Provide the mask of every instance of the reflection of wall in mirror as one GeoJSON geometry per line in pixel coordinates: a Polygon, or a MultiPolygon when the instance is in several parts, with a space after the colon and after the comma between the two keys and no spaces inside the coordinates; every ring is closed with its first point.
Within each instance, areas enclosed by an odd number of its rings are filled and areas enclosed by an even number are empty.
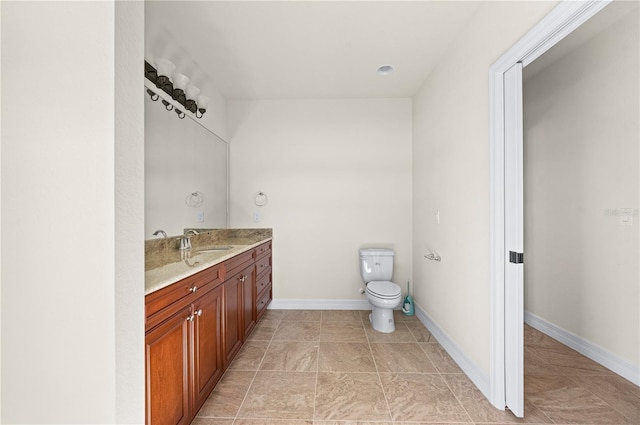
{"type": "Polygon", "coordinates": [[[151,235],[155,230],[162,229],[169,235],[182,234],[184,228],[190,227],[203,228],[227,228],[227,188],[228,166],[227,143],[189,118],[179,119],[175,111],[167,111],[160,102],[153,102],[145,93],[145,239],[155,238],[151,235]],[[201,192],[204,202],[198,207],[188,206],[186,200],[193,192],[201,192]]]}

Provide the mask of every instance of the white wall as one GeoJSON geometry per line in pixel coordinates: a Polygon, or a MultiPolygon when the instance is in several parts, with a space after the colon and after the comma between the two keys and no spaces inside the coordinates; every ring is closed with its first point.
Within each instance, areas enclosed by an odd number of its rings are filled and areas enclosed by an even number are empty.
{"type": "Polygon", "coordinates": [[[639,52],[638,7],[633,12],[525,82],[524,90],[525,180],[525,309],[532,313],[599,346],[633,364],[640,365],[639,256],[638,205],[639,177],[639,52]],[[621,226],[617,214],[619,208],[634,208],[633,226],[621,226]]]}
{"type": "Polygon", "coordinates": [[[141,96],[115,98],[115,92],[126,88],[141,67],[131,68],[131,62],[142,63],[141,37],[136,35],[143,18],[137,5],[117,6],[109,2],[2,2],[2,205],[1,218],[2,240],[2,370],[2,423],[138,423],[144,418],[143,389],[143,298],[142,225],[141,96]],[[135,26],[130,29],[120,26],[123,20],[135,26]],[[128,213],[134,217],[133,221],[125,220],[128,213]],[[115,196],[122,204],[115,208],[115,196]],[[122,48],[125,39],[129,50],[122,48]]]}
{"type": "Polygon", "coordinates": [[[180,119],[173,111],[167,111],[160,101],[152,102],[148,95],[144,95],[145,141],[145,239],[156,238],[152,235],[155,230],[162,229],[169,235],[180,235],[186,227],[207,228],[227,228],[227,216],[228,144],[210,131],[189,118],[180,119]],[[197,207],[187,206],[186,197],[195,192],[200,192],[203,196],[202,206],[197,207]],[[198,220],[201,212],[203,221],[198,220]]]}
{"type": "Polygon", "coordinates": [[[436,68],[427,78],[419,92],[414,96],[413,113],[413,269],[416,302],[433,319],[478,368],[489,374],[490,358],[489,215],[488,82],[488,70],[492,63],[555,6],[556,2],[491,2],[482,5],[436,68]],[[439,263],[425,260],[427,248],[434,249],[443,259],[439,263]],[[440,210],[440,225],[436,224],[435,210],[440,210]]]}
{"type": "Polygon", "coordinates": [[[144,37],[144,3],[137,1],[115,1],[115,8],[115,211],[115,352],[116,392],[115,415],[117,424],[139,424],[144,422],[145,413],[144,354],[144,288],[141,284],[144,280],[144,105],[139,93],[144,79],[139,67],[143,57],[144,37]]]}
{"type": "Polygon", "coordinates": [[[228,107],[231,160],[231,227],[272,227],[274,234],[274,300],[366,300],[357,290],[363,286],[359,273],[358,248],[366,245],[390,247],[396,250],[394,280],[405,288],[411,274],[411,101],[406,99],[348,100],[229,101],[228,107]],[[259,209],[254,203],[255,194],[263,190],[269,198],[269,204],[259,209]],[[261,213],[261,222],[254,222],[254,212],[261,213]]]}

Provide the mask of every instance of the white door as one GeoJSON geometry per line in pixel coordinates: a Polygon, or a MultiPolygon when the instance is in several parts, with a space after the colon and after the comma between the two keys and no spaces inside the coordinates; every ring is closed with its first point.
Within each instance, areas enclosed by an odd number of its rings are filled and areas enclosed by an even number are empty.
{"type": "Polygon", "coordinates": [[[505,265],[505,395],[507,407],[518,417],[524,416],[523,326],[523,311],[524,307],[523,288],[523,139],[522,63],[517,63],[504,74],[505,134],[505,248],[506,254],[505,265]]]}

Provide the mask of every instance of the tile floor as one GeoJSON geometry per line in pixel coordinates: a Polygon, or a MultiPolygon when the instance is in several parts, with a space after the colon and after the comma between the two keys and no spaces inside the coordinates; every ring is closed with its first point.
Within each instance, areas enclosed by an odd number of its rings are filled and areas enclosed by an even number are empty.
{"type": "Polygon", "coordinates": [[[640,388],[532,328],[525,327],[525,419],[518,419],[509,413],[494,409],[417,319],[400,314],[396,315],[396,332],[384,335],[373,330],[368,321],[368,311],[296,311],[269,310],[250,337],[194,420],[193,425],[303,425],[496,424],[523,423],[536,424],[640,424],[640,388]]]}

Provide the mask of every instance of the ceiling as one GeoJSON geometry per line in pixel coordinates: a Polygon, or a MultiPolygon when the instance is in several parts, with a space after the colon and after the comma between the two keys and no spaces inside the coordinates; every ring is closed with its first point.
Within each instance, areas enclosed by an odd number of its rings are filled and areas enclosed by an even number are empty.
{"type": "Polygon", "coordinates": [[[145,1],[145,58],[152,64],[156,58],[165,57],[177,64],[177,71],[192,77],[192,82],[204,91],[213,86],[227,99],[356,98],[412,97],[465,24],[482,4],[476,1],[160,1],[145,1]],[[392,64],[396,72],[386,76],[377,75],[376,69],[383,64],[392,64]]]}

